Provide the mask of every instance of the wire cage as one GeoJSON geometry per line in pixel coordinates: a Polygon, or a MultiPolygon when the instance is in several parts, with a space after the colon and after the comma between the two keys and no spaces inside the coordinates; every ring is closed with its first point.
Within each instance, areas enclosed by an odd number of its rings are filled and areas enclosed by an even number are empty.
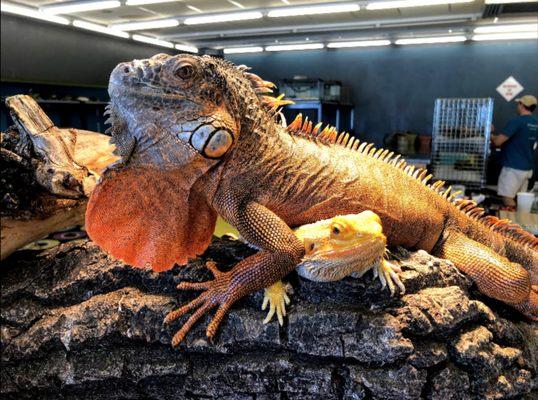
{"type": "Polygon", "coordinates": [[[452,183],[462,184],[471,189],[480,189],[485,185],[486,177],[486,166],[489,153],[490,132],[493,112],[493,98],[485,98],[467,99],[461,98],[442,98],[435,101],[432,137],[432,172],[435,178],[452,183]]]}

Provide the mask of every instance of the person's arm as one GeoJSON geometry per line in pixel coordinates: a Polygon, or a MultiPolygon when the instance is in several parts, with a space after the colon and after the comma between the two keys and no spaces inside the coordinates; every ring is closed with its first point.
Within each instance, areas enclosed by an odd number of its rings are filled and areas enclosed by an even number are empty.
{"type": "Polygon", "coordinates": [[[498,135],[493,135],[491,136],[491,140],[496,147],[499,147],[509,139],[509,136],[506,136],[506,135],[502,133],[498,135]]]}
{"type": "Polygon", "coordinates": [[[518,119],[513,119],[509,121],[501,133],[497,135],[491,134],[491,140],[496,147],[499,147],[503,144],[515,134],[519,128],[519,123],[518,119]]]}

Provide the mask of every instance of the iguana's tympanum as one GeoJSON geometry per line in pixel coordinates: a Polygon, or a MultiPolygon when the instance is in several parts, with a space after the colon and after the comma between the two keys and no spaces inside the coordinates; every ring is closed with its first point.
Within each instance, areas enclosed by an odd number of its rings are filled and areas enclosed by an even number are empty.
{"type": "Polygon", "coordinates": [[[215,280],[202,283],[181,283],[178,288],[204,290],[194,301],[167,315],[168,323],[188,312],[193,313],[172,340],[177,346],[195,322],[212,308],[218,308],[206,331],[211,338],[232,304],[248,293],[270,286],[298,265],[304,254],[304,247],[291,228],[336,216],[371,210],[379,216],[388,245],[424,250],[450,260],[473,279],[481,292],[511,305],[531,318],[538,318],[538,285],[538,264],[538,240],[515,225],[490,217],[482,217],[483,211],[472,202],[455,200],[448,189],[442,191],[443,182],[430,183],[426,171],[416,170],[386,150],[373,148],[331,128],[322,129],[299,117],[285,129],[278,120],[278,110],[287,102],[269,95],[273,85],[248,72],[246,68],[220,59],[187,55],[169,56],[160,54],[148,59],[119,64],[111,74],[109,88],[111,99],[112,133],[122,161],[104,175],[91,196],[86,215],[86,225],[91,238],[114,256],[132,265],[162,271],[199,254],[208,246],[217,213],[238,229],[244,239],[261,250],[239,263],[230,272],[220,272],[213,266],[215,280]]]}

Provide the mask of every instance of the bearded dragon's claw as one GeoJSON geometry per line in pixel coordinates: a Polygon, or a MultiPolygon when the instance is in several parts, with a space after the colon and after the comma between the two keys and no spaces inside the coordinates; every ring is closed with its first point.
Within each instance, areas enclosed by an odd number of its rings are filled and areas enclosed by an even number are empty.
{"type": "Polygon", "coordinates": [[[388,285],[391,296],[395,295],[397,286],[401,295],[405,294],[405,287],[399,276],[401,269],[398,265],[391,263],[383,258],[373,270],[374,278],[379,278],[383,289],[388,285]]]}
{"type": "Polygon", "coordinates": [[[290,299],[287,293],[291,294],[293,290],[290,284],[285,284],[280,280],[269,287],[264,289],[264,297],[262,306],[262,310],[265,310],[269,304],[269,311],[266,317],[263,321],[264,325],[271,321],[274,314],[276,313],[279,324],[281,327],[283,324],[283,317],[286,316],[286,305],[290,305],[290,299]]]}
{"type": "Polygon", "coordinates": [[[187,304],[177,309],[170,312],[164,319],[165,324],[171,323],[191,310],[195,310],[177,333],[172,337],[172,346],[176,347],[181,343],[192,326],[207,312],[219,305],[214,317],[209,324],[206,331],[206,335],[210,338],[214,336],[223,318],[230,308],[235,300],[230,291],[230,274],[219,271],[214,262],[207,262],[206,265],[214,275],[215,279],[211,281],[201,282],[181,282],[177,287],[181,290],[205,290],[202,294],[187,304]]]}

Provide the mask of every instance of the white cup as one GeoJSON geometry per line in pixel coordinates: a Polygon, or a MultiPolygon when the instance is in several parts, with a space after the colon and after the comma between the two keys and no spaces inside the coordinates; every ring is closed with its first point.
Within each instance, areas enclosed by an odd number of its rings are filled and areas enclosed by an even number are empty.
{"type": "Polygon", "coordinates": [[[517,195],[517,211],[520,212],[525,212],[529,213],[532,207],[534,200],[534,193],[524,192],[518,192],[517,195]]]}

